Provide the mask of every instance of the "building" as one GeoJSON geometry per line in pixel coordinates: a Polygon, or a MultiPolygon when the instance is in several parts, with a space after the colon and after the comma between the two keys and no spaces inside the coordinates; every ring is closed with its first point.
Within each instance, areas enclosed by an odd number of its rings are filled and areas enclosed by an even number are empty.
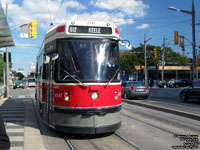
{"type": "Polygon", "coordinates": [[[35,63],[31,63],[28,74],[29,75],[33,73],[35,73],[36,69],[35,65],[33,64],[35,63]]]}
{"type": "Polygon", "coordinates": [[[18,68],[18,71],[16,72],[22,73],[20,74],[24,75],[24,69],[22,68],[18,68]]]}
{"type": "Polygon", "coordinates": [[[31,63],[28,74],[28,78],[30,79],[31,78],[35,78],[36,68],[34,64],[35,63],[31,63]]]}

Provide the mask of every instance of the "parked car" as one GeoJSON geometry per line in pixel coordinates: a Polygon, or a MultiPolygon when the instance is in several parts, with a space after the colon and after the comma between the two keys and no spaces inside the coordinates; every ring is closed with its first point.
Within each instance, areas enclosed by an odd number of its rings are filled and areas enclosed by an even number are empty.
{"type": "Polygon", "coordinates": [[[122,85],[122,95],[125,99],[130,98],[142,98],[147,99],[150,94],[150,91],[149,93],[150,88],[145,86],[141,81],[125,81],[127,82],[123,82],[122,85]]]}
{"type": "Polygon", "coordinates": [[[159,81],[158,86],[159,88],[163,88],[167,86],[166,83],[167,85],[166,81],[161,82],[163,81],[159,81]]]}
{"type": "Polygon", "coordinates": [[[189,98],[190,99],[200,99],[200,80],[196,80],[198,81],[194,81],[192,85],[193,86],[183,88],[180,93],[180,98],[183,102],[187,102],[189,98]]]}
{"type": "Polygon", "coordinates": [[[24,84],[23,84],[22,80],[16,80],[13,85],[13,89],[20,88],[24,89],[22,88],[24,88],[24,84]]]}
{"type": "Polygon", "coordinates": [[[172,79],[170,80],[166,83],[167,87],[174,88],[174,87],[178,87],[178,84],[179,80],[172,79]]]}
{"type": "Polygon", "coordinates": [[[35,79],[28,79],[28,87],[35,87],[36,86],[35,81],[35,79]]]}
{"type": "Polygon", "coordinates": [[[181,87],[185,87],[193,85],[191,84],[193,83],[189,80],[179,79],[181,80],[170,80],[167,85],[168,87],[172,88],[177,87],[175,88],[181,87]]]}

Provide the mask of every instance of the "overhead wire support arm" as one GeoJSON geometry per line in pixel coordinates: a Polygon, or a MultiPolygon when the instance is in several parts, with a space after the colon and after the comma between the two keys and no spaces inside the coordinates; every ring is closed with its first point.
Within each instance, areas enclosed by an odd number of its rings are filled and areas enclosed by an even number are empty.
{"type": "Polygon", "coordinates": [[[19,28],[30,24],[27,23],[25,24],[23,24],[19,26],[12,28],[11,31],[12,31],[19,28]]]}
{"type": "Polygon", "coordinates": [[[184,36],[185,41],[186,40],[193,46],[194,43],[188,39],[184,36]]]}

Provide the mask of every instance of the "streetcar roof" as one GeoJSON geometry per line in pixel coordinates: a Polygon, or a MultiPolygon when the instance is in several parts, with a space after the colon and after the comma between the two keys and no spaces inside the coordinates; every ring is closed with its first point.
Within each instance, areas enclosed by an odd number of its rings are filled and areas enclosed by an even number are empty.
{"type": "Polygon", "coordinates": [[[107,22],[95,21],[68,21],[66,22],[55,26],[48,31],[45,36],[44,42],[47,43],[55,39],[59,38],[63,38],[72,37],[70,38],[77,37],[82,38],[86,37],[86,38],[90,37],[95,38],[106,38],[119,39],[119,35],[118,30],[115,24],[107,22]]]}

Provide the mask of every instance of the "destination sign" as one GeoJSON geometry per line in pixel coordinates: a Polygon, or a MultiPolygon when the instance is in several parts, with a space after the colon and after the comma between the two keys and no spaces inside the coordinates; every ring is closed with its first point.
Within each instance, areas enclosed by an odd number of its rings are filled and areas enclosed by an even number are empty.
{"type": "Polygon", "coordinates": [[[112,28],[108,27],[101,27],[85,26],[69,26],[69,31],[67,32],[72,33],[78,33],[93,34],[112,34],[112,28]]]}

